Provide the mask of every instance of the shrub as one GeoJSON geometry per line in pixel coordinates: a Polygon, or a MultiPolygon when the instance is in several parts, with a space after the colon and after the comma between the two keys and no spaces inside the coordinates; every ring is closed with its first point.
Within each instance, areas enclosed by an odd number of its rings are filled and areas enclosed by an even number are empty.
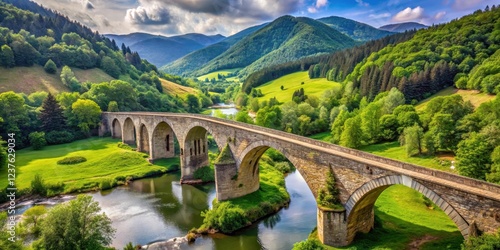
{"type": "Polygon", "coordinates": [[[101,181],[99,187],[102,190],[106,190],[111,189],[114,185],[112,184],[116,184],[116,180],[114,183],[112,180],[108,179],[105,179],[101,181]]]}
{"type": "Polygon", "coordinates": [[[48,73],[51,74],[55,74],[57,71],[57,67],[55,63],[50,59],[49,59],[44,66],[44,70],[48,73]]]}
{"type": "Polygon", "coordinates": [[[194,178],[196,179],[200,179],[205,182],[208,182],[215,181],[215,178],[214,169],[208,166],[205,166],[195,170],[194,174],[194,178]]]}
{"type": "Polygon", "coordinates": [[[315,239],[308,239],[303,241],[295,243],[293,246],[293,250],[322,250],[326,249],[321,243],[319,240],[315,239]]]}
{"type": "Polygon", "coordinates": [[[195,241],[196,239],[196,235],[193,233],[191,232],[187,234],[186,237],[189,243],[191,243],[195,241]]]}
{"type": "Polygon", "coordinates": [[[212,209],[204,212],[202,212],[203,222],[205,226],[218,230],[224,233],[230,233],[245,226],[249,223],[245,217],[245,212],[240,208],[238,208],[233,205],[229,203],[216,203],[212,209]]]}
{"type": "Polygon", "coordinates": [[[279,162],[274,165],[274,166],[276,169],[283,173],[289,173],[293,171],[293,166],[288,162],[279,162]]]}
{"type": "Polygon", "coordinates": [[[46,182],[45,187],[47,191],[46,197],[47,196],[53,196],[62,193],[64,190],[64,183],[60,182],[56,183],[47,183],[46,182]]]}
{"type": "Polygon", "coordinates": [[[88,160],[84,157],[80,156],[75,156],[71,157],[67,157],[63,159],[58,161],[57,164],[62,165],[71,165],[81,163],[86,161],[88,160]]]}
{"type": "Polygon", "coordinates": [[[43,132],[33,132],[29,134],[29,138],[30,144],[33,148],[34,150],[38,150],[43,148],[47,143],[45,139],[45,133],[43,132]]]}
{"type": "Polygon", "coordinates": [[[495,234],[484,234],[478,237],[473,237],[471,236],[466,240],[464,242],[461,246],[461,250],[477,250],[475,249],[487,250],[491,249],[492,250],[500,249],[500,227],[495,234]]]}
{"type": "Polygon", "coordinates": [[[38,194],[44,196],[47,194],[47,190],[42,177],[38,174],[36,174],[31,182],[31,193],[36,194],[38,194]]]}
{"type": "Polygon", "coordinates": [[[74,139],[74,135],[67,131],[52,131],[45,134],[45,138],[47,142],[49,145],[53,145],[67,143],[72,142],[74,139]]]}

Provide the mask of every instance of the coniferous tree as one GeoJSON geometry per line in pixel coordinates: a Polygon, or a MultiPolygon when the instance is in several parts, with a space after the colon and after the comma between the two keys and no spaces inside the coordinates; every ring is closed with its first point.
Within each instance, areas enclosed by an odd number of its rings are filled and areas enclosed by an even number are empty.
{"type": "Polygon", "coordinates": [[[65,129],[66,123],[65,118],[63,114],[63,110],[62,109],[57,101],[51,93],[49,94],[42,104],[42,109],[39,117],[42,125],[42,130],[46,132],[55,131],[60,131],[65,129]]]}

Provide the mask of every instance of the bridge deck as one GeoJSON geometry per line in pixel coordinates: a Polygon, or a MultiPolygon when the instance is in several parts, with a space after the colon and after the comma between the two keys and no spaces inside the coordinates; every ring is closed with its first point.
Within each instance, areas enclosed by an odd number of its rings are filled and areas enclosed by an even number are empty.
{"type": "Polygon", "coordinates": [[[431,169],[420,166],[378,156],[368,153],[335,145],[288,133],[281,131],[233,121],[221,119],[203,115],[191,114],[161,113],[151,112],[116,112],[115,115],[132,115],[174,117],[180,117],[193,118],[231,127],[266,136],[291,143],[300,145],[313,150],[346,158],[359,162],[404,175],[417,179],[419,179],[446,186],[480,196],[500,201],[500,185],[498,185],[438,170],[431,169]]]}

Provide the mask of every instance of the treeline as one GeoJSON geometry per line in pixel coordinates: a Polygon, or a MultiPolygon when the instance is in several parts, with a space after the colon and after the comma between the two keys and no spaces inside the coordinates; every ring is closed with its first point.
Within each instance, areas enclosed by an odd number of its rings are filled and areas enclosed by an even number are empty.
{"type": "MultiPolygon", "coordinates": [[[[455,85],[459,88],[476,89],[485,91],[493,94],[497,85],[500,71],[497,65],[499,55],[491,57],[500,47],[500,8],[493,6],[484,10],[478,10],[472,14],[446,24],[438,25],[417,32],[412,39],[392,46],[387,46],[372,54],[360,63],[349,74],[345,80],[354,82],[355,86],[360,88],[363,95],[372,98],[380,92],[396,87],[405,94],[408,102],[414,99],[420,100],[447,86],[455,85]]],[[[335,80],[336,70],[333,68],[325,73],[329,79],[335,80]]]]}
{"type": "Polygon", "coordinates": [[[45,65],[50,59],[59,67],[65,65],[85,69],[99,67],[117,79],[122,74],[126,74],[130,69],[130,64],[134,66],[137,71],[148,72],[152,70],[157,71],[155,66],[140,58],[138,54],[122,47],[122,50],[112,41],[82,25],[56,13],[49,15],[37,14],[17,8],[12,5],[0,2],[0,50],[1,66],[5,67],[24,66],[30,66],[34,64],[45,65]]]}
{"type": "Polygon", "coordinates": [[[406,41],[414,35],[414,32],[405,32],[407,33],[396,34],[379,39],[374,41],[370,41],[359,46],[332,53],[328,55],[323,55],[308,57],[295,61],[263,69],[251,74],[244,82],[242,90],[247,93],[250,93],[251,89],[267,82],[288,74],[299,71],[309,70],[309,74],[310,78],[326,77],[332,81],[342,81],[353,70],[355,66],[372,53],[377,51],[391,44],[395,44],[406,41]]]}

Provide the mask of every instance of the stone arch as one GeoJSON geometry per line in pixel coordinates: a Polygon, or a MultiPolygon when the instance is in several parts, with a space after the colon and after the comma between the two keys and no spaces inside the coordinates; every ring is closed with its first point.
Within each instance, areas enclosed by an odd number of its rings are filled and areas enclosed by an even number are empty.
{"type": "Polygon", "coordinates": [[[140,127],[139,146],[140,147],[138,147],[141,152],[144,152],[149,153],[150,151],[149,137],[149,133],[147,128],[145,124],[141,124],[140,127]]]}
{"type": "Polygon", "coordinates": [[[175,133],[171,125],[164,121],[161,121],[154,127],[152,137],[151,157],[153,160],[157,159],[166,158],[170,158],[175,156],[175,152],[174,143],[176,138],[175,133]]]}
{"type": "Polygon", "coordinates": [[[129,117],[127,117],[123,123],[122,130],[122,142],[131,145],[135,145],[136,143],[136,129],[132,119],[129,117]]]}
{"type": "Polygon", "coordinates": [[[436,193],[410,177],[402,175],[393,175],[389,176],[385,176],[369,181],[356,190],[349,198],[345,206],[346,210],[347,226],[347,242],[351,242],[354,238],[356,233],[359,232],[367,233],[373,228],[374,218],[374,205],[379,196],[384,190],[393,185],[402,184],[415,190],[427,197],[450,217],[454,222],[465,238],[468,236],[469,224],[450,204],[436,193]]]}
{"type": "Polygon", "coordinates": [[[260,159],[265,152],[270,148],[272,148],[278,151],[286,157],[296,168],[303,177],[303,174],[299,165],[295,162],[293,157],[290,157],[287,151],[283,147],[276,143],[269,141],[260,140],[253,142],[246,147],[239,155],[236,160],[237,162],[237,185],[241,184],[245,187],[245,194],[251,193],[259,189],[260,182],[259,171],[259,163],[260,159]]]}
{"type": "Polygon", "coordinates": [[[208,134],[211,134],[214,138],[219,150],[225,145],[220,144],[220,139],[217,135],[213,133],[212,128],[196,121],[191,123],[189,127],[185,131],[185,135],[183,139],[182,147],[183,147],[181,159],[182,171],[182,179],[189,179],[193,178],[194,171],[199,168],[210,164],[208,154],[208,134]]]}
{"type": "Polygon", "coordinates": [[[111,131],[112,135],[112,138],[122,138],[122,127],[119,120],[116,117],[112,122],[112,127],[111,131]]]}

